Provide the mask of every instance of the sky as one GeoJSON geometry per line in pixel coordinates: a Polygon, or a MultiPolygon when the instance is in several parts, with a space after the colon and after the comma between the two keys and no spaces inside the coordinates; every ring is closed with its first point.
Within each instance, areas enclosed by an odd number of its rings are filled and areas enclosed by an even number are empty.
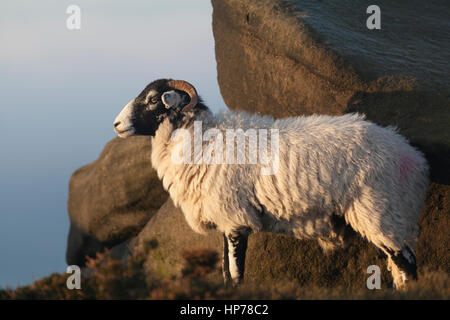
{"type": "Polygon", "coordinates": [[[0,141],[0,287],[24,285],[53,272],[64,272],[66,267],[65,254],[69,223],[67,209],[68,184],[72,171],[97,159],[107,141],[115,137],[112,124],[114,119],[128,101],[137,96],[148,83],[159,78],[183,79],[191,82],[210,108],[216,112],[226,108],[218,88],[212,29],[212,8],[209,0],[129,0],[125,1],[91,0],[1,0],[0,5],[0,127],[2,131],[0,141]],[[81,29],[69,30],[65,23],[70,16],[66,11],[70,5],[77,5],[81,10],[81,29]]]}

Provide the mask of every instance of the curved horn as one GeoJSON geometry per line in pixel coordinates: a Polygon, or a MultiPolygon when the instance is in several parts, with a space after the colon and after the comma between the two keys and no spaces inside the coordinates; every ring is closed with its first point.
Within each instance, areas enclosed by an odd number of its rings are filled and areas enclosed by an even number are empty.
{"type": "Polygon", "coordinates": [[[186,112],[191,110],[197,105],[198,101],[198,96],[195,88],[189,83],[183,80],[172,80],[168,82],[168,85],[177,90],[179,90],[185,92],[189,95],[190,99],[190,103],[183,108],[182,111],[186,112]]]}

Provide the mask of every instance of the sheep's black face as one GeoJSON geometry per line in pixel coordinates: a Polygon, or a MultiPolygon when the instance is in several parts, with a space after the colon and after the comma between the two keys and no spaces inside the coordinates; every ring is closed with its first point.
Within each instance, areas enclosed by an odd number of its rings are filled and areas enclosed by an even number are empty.
{"type": "Polygon", "coordinates": [[[177,109],[183,107],[190,100],[187,94],[181,91],[175,90],[168,85],[169,79],[160,79],[151,83],[134,99],[128,103],[114,121],[114,128],[119,137],[125,138],[129,136],[137,134],[142,135],[154,135],[160,123],[167,117],[177,109]]]}

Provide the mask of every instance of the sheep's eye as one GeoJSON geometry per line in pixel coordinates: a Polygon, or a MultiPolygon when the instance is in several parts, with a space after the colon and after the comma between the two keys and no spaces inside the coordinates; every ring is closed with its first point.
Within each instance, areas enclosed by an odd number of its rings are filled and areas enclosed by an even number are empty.
{"type": "Polygon", "coordinates": [[[156,97],[152,97],[154,98],[150,98],[152,99],[150,100],[152,104],[154,104],[158,102],[158,98],[156,97]]]}

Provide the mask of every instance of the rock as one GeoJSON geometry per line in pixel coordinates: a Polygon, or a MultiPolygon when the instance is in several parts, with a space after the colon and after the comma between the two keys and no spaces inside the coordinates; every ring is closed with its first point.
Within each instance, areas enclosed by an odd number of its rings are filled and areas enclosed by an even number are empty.
{"type": "Polygon", "coordinates": [[[168,196],[152,168],[150,155],[151,149],[150,137],[139,136],[126,139],[115,138],[106,145],[99,158],[92,163],[81,168],[74,172],[70,180],[68,206],[69,216],[71,224],[68,239],[66,258],[68,264],[84,265],[85,255],[92,255],[106,247],[110,248],[121,243],[137,234],[166,200],[168,196]]]}
{"type": "Polygon", "coordinates": [[[105,245],[94,237],[89,235],[81,229],[75,224],[71,222],[69,232],[67,244],[66,255],[66,261],[68,265],[73,265],[84,266],[86,256],[94,257],[97,252],[100,252],[104,249],[105,245]]]}
{"type": "Polygon", "coordinates": [[[213,0],[213,28],[219,85],[225,102],[232,109],[239,109],[271,115],[277,117],[316,113],[341,114],[346,112],[355,95],[361,92],[374,93],[388,92],[390,96],[403,93],[425,89],[444,96],[449,94],[450,84],[447,68],[450,45],[450,34],[446,25],[448,20],[442,6],[429,4],[419,14],[412,3],[382,2],[382,30],[368,30],[365,25],[369,3],[363,0],[356,0],[355,4],[329,3],[315,0],[303,1],[293,0],[287,1],[213,0]]]}
{"type": "Polygon", "coordinates": [[[450,87],[450,79],[447,68],[450,48],[450,31],[448,27],[449,7],[442,1],[431,1],[426,4],[419,0],[413,0],[406,2],[396,2],[381,0],[376,3],[380,9],[381,23],[381,30],[372,30],[366,27],[366,22],[371,14],[367,14],[366,10],[373,3],[366,0],[352,0],[351,5],[337,2],[324,3],[317,0],[288,0],[293,10],[300,11],[301,19],[319,35],[322,42],[351,64],[363,80],[367,82],[391,75],[403,75],[415,79],[422,89],[448,94],[450,87]]]}
{"type": "Polygon", "coordinates": [[[147,254],[147,245],[150,241],[157,240],[157,246],[147,260],[145,264],[147,271],[167,277],[179,275],[183,266],[182,251],[197,248],[210,248],[215,249],[220,253],[222,250],[222,236],[217,232],[211,232],[206,236],[195,233],[188,225],[181,210],[175,207],[171,199],[169,199],[147,224],[137,237],[130,242],[130,248],[134,254],[147,254]]]}
{"type": "Polygon", "coordinates": [[[322,113],[341,114],[345,111],[347,102],[357,90],[363,90],[364,83],[350,63],[329,49],[319,41],[319,35],[293,12],[276,9],[278,1],[264,1],[212,0],[213,8],[213,28],[219,85],[224,100],[230,109],[238,109],[281,117],[301,114],[322,113]]]}

